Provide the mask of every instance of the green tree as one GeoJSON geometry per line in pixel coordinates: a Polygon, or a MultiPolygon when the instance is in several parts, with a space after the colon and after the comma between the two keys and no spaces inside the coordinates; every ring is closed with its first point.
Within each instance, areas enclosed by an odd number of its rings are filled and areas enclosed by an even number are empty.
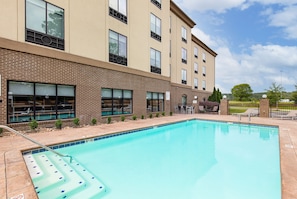
{"type": "Polygon", "coordinates": [[[281,85],[277,85],[275,82],[273,83],[272,84],[267,91],[267,98],[269,99],[270,103],[271,104],[275,104],[277,107],[278,103],[278,102],[281,98],[282,93],[284,90],[284,89],[281,85]]]}
{"type": "Polygon", "coordinates": [[[297,83],[295,86],[295,91],[292,92],[292,96],[291,99],[295,102],[293,103],[297,104],[297,83]]]}
{"type": "Polygon", "coordinates": [[[215,87],[214,87],[212,95],[209,96],[208,101],[216,102],[220,102],[220,101],[222,98],[222,94],[218,88],[217,91],[215,87]]]}
{"type": "Polygon", "coordinates": [[[246,84],[242,84],[236,85],[232,88],[231,92],[234,97],[240,101],[246,101],[250,100],[251,97],[253,93],[253,91],[250,86],[251,85],[244,83],[246,84]]]}

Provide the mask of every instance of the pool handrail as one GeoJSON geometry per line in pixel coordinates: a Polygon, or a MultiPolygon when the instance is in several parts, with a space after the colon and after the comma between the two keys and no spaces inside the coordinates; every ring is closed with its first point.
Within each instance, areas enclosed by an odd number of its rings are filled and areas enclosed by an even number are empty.
{"type": "Polygon", "coordinates": [[[65,155],[58,152],[47,146],[42,144],[31,138],[22,133],[15,130],[9,127],[4,125],[0,125],[0,128],[5,129],[11,132],[21,136],[26,139],[49,151],[50,151],[55,154],[61,157],[65,157],[70,158],[70,163],[72,163],[72,161],[73,157],[70,155],[65,155]]]}

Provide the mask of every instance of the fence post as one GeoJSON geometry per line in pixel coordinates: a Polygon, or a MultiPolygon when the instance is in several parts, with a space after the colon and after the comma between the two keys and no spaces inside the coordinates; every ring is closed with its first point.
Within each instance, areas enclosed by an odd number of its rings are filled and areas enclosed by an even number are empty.
{"type": "Polygon", "coordinates": [[[223,98],[222,100],[221,98],[220,105],[220,115],[228,115],[229,113],[229,100],[227,98],[223,98]]]}
{"type": "Polygon", "coordinates": [[[259,117],[269,117],[269,99],[263,97],[263,99],[260,99],[260,105],[259,110],[260,108],[259,112],[260,111],[259,117]]]}

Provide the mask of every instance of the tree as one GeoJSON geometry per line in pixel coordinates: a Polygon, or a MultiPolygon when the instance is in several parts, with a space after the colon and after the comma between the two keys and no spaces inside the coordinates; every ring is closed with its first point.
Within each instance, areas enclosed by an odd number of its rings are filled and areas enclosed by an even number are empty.
{"type": "Polygon", "coordinates": [[[250,86],[249,84],[238,84],[240,85],[235,85],[232,89],[231,91],[232,95],[240,101],[246,101],[250,100],[250,98],[252,95],[253,91],[250,86]]]}
{"type": "Polygon", "coordinates": [[[217,91],[215,87],[214,87],[212,95],[209,96],[208,101],[216,102],[220,103],[220,101],[222,98],[222,94],[218,88],[217,91]]]}
{"type": "Polygon", "coordinates": [[[278,105],[278,102],[281,98],[282,93],[284,90],[284,89],[281,85],[277,85],[275,82],[273,83],[272,84],[267,91],[267,97],[270,101],[270,104],[273,104],[278,105]]]}
{"type": "Polygon", "coordinates": [[[295,91],[292,92],[292,99],[296,105],[297,103],[297,83],[295,86],[295,91]]]}

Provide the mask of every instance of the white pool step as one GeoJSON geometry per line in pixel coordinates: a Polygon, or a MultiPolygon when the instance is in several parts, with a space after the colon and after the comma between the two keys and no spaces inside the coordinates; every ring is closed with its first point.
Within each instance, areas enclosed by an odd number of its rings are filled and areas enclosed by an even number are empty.
{"type": "Polygon", "coordinates": [[[46,153],[48,154],[42,153],[31,155],[32,154],[23,155],[26,163],[39,198],[41,199],[54,198],[59,198],[63,199],[68,198],[91,198],[93,197],[98,198],[106,192],[106,187],[100,181],[84,168],[80,164],[74,160],[70,164],[68,159],[64,159],[54,154],[46,153]]]}

